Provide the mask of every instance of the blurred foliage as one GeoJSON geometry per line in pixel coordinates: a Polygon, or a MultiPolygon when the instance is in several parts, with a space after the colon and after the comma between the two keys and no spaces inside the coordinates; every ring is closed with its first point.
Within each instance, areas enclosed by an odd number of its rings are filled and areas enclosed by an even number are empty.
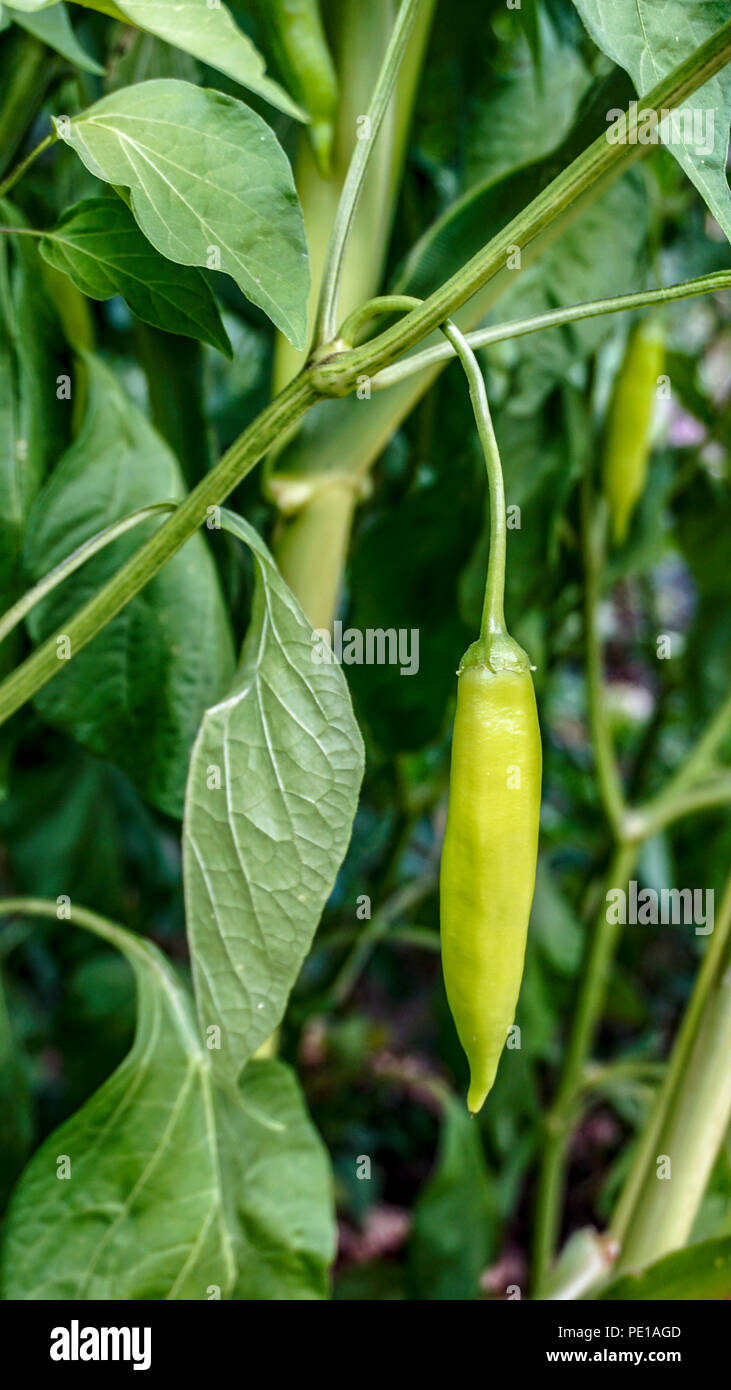
{"type": "MultiPolygon", "coordinates": [[[[462,1109],[466,1067],[446,1007],[436,950],[438,856],[444,823],[455,668],[479,618],[488,546],[483,468],[462,375],[450,366],[391,441],[374,469],[372,491],[357,513],[340,615],[345,626],[418,630],[419,674],[402,677],[392,665],[346,669],[367,745],[367,775],[353,840],[282,1030],[281,1055],[295,1065],[334,1166],[342,1235],[334,1296],[344,1299],[501,1297],[508,1284],[525,1282],[535,1163],[571,1013],[592,896],[609,850],[597,795],[584,688],[578,482],[600,457],[604,409],[629,325],[624,314],[507,342],[483,354],[510,504],[520,508],[520,527],[509,531],[507,617],[536,664],[546,767],[541,858],[519,1014],[522,1047],[505,1054],[490,1101],[477,1121],[462,1109]],[[424,891],[377,934],[345,998],[338,997],[337,978],[380,909],[417,878],[424,891]],[[371,904],[370,920],[355,917],[363,894],[371,904]],[[357,1176],[362,1155],[370,1157],[370,1179],[357,1176]]],[[[666,310],[672,397],[660,423],[648,487],[623,550],[614,555],[602,615],[608,692],[623,772],[635,798],[646,799],[679,761],[728,689],[731,665],[728,446],[731,349],[719,299],[706,298],[666,310]],[[672,660],[656,658],[657,634],[672,634],[672,660]]],[[[597,52],[571,6],[552,0],[510,11],[498,0],[480,6],[477,42],[474,0],[452,0],[438,9],[412,130],[386,276],[388,284],[430,224],[477,190],[473,224],[460,232],[484,240],[485,215],[502,224],[569,148],[580,149],[603,123],[610,89],[631,95],[628,79],[597,52]]],[[[152,937],[173,960],[186,964],[178,824],[144,801],[123,774],[26,709],[13,722],[6,799],[0,807],[2,892],[53,898],[61,893],[152,937]]],[[[0,1184],[5,1192],[31,1148],[84,1101],[124,1055],[135,1027],[129,971],[106,947],[60,924],[2,926],[0,1020],[0,1184]]],[[[666,151],[659,150],[600,197],[494,307],[490,320],[521,317],[559,304],[679,280],[728,262],[695,190],[666,151]]],[[[273,334],[233,285],[210,275],[236,355],[231,366],[215,350],[141,326],[119,299],[91,306],[98,350],[132,399],[156,423],[191,486],[266,402],[273,334]]],[[[700,941],[685,927],[630,928],[624,933],[599,1040],[600,1057],[664,1058],[700,959],[700,941]]],[[[110,31],[113,48],[105,79],[50,61],[28,135],[41,133],[48,109],[75,112],[108,89],[159,74],[192,77],[229,92],[236,84],[163,44],[84,11],[73,23],[86,51],[102,62],[110,31]]],[[[628,1159],[627,1142],[646,1120],[652,1089],[625,1084],[595,1096],[576,1133],[568,1191],[567,1232],[605,1219],[628,1159]]],[[[646,847],[637,875],[642,883],[720,888],[731,849],[731,829],[722,808],[685,821],[646,847]]],[[[60,144],[18,186],[17,207],[32,226],[49,227],[71,201],[98,193],[97,183],[69,149],[60,144]]],[[[40,354],[66,355],[53,307],[32,272],[36,252],[30,238],[10,253],[18,314],[39,327],[23,337],[22,373],[54,380],[58,363],[39,367],[40,354]]],[[[252,580],[244,550],[218,535],[212,548],[237,639],[244,634],[252,580]]],[[[728,1236],[731,1157],[725,1149],[697,1221],[697,1240],[728,1236]]],[[[254,476],[230,502],[269,536],[276,520],[254,476]]],[[[0,36],[0,88],[7,79],[24,38],[14,29],[0,36]]],[[[36,442],[46,472],[64,450],[55,430],[36,442]]],[[[297,132],[254,98],[290,151],[297,132]]]]}

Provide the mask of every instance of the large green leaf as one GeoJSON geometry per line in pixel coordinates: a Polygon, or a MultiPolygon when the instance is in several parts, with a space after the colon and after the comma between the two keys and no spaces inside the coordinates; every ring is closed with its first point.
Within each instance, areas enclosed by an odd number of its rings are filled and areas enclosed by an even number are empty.
{"type": "Polygon", "coordinates": [[[363,749],[343,674],[337,665],[315,663],[311,627],[278,572],[263,542],[253,528],[228,512],[225,524],[251,548],[258,573],[252,620],[232,690],[222,703],[206,711],[192,755],[186,797],[183,848],[187,923],[199,1017],[203,1032],[220,1029],[220,1045],[210,1054],[220,1079],[231,1090],[245,1062],[278,1025],[347,847],[363,772],[363,749]]]}
{"type": "Polygon", "coordinates": [[[48,8],[33,10],[24,8],[22,3],[0,6],[0,11],[82,70],[97,75],[103,74],[104,68],[85,51],[79,42],[71,26],[67,9],[64,3],[53,3],[48,8]]]}
{"type": "MultiPolygon", "coordinates": [[[[69,730],[79,741],[120,766],[150,800],[171,815],[181,814],[189,751],[205,708],[227,688],[233,666],[231,636],[213,562],[203,537],[196,534],[142,592],[37,696],[37,706],[47,719],[69,730]]],[[[177,462],[163,441],[125,395],[111,372],[88,356],[89,404],[83,428],[38,498],[28,525],[24,562],[35,581],[103,527],[144,505],[182,497],[183,486],[177,462]]],[[[67,619],[102,586],[158,523],[154,521],[121,538],[85,564],[30,613],[29,628],[35,641],[63,632],[67,619]]]]}
{"type": "MultiPolygon", "coordinates": [[[[131,23],[227,74],[243,86],[258,94],[287,114],[298,119],[306,119],[304,112],[292,100],[281,86],[266,75],[264,61],[252,42],[236,25],[226,5],[220,0],[129,0],[76,0],[79,4],[119,20],[131,23]]],[[[55,6],[55,0],[14,0],[14,9],[30,15],[55,6]]]]}
{"type": "Polygon", "coordinates": [[[56,118],[57,134],[74,148],[88,169],[99,178],[130,189],[132,210],[139,226],[158,251],[176,263],[220,269],[232,276],[248,299],[263,309],[296,346],[305,347],[309,265],[302,217],[288,161],[271,130],[260,117],[235,98],[173,79],[157,79],[113,92],[73,119],[56,118]]]}
{"type": "Polygon", "coordinates": [[[237,1275],[231,1297],[237,1300],[312,1300],[327,1295],[328,1271],[335,1254],[334,1198],[332,1176],[326,1151],[309,1118],[296,1079],[288,1067],[278,1060],[252,1060],[243,1071],[237,1100],[221,1092],[216,1095],[221,1165],[230,1207],[229,1224],[232,1232],[237,1275]]]}
{"type": "MultiPolygon", "coordinates": [[[[598,47],[630,74],[642,96],[723,25],[729,16],[728,0],[612,0],[611,6],[600,0],[574,0],[577,8],[598,47]]],[[[726,172],[731,104],[731,71],[727,69],[715,76],[681,106],[677,131],[667,119],[660,124],[660,135],[697,188],[724,232],[731,240],[731,199],[726,172]]]]}
{"type": "Polygon", "coordinates": [[[641,1271],[623,1275],[608,1286],[599,1296],[606,1300],[704,1300],[728,1300],[731,1296],[731,1236],[726,1235],[721,1238],[704,1241],[672,1253],[641,1271]]]}
{"type": "Polygon", "coordinates": [[[133,1046],[124,1061],[82,1108],[50,1136],[25,1169],[11,1197],[0,1258],[0,1289],[5,1299],[202,1300],[217,1296],[268,1301],[323,1298],[335,1245],[332,1178],[326,1152],[309,1118],[294,1074],[281,1061],[252,1061],[234,1097],[216,1091],[211,1082],[210,1055],[199,1040],[187,993],[155,945],[105,920],[80,912],[76,921],[121,951],[133,968],[137,984],[137,1027],[133,1046]],[[67,1177],[58,1172],[62,1156],[70,1166],[67,1177]]]}
{"type": "Polygon", "coordinates": [[[445,1095],[439,1159],[436,1171],[420,1194],[414,1212],[414,1223],[409,1252],[409,1271],[416,1298],[433,1300],[473,1300],[479,1296],[479,1280],[493,1250],[495,1237],[495,1197],[485,1162],[479,1130],[463,1105],[450,1095],[445,1095]]]}
{"type": "Polygon", "coordinates": [[[133,1048],[117,1070],[83,1107],[46,1140],[23,1173],[9,1204],[0,1271],[0,1288],[5,1299],[206,1299],[210,1284],[228,1294],[235,1276],[233,1248],[226,1222],[219,1169],[209,1069],[183,991],[163,957],[152,944],[110,925],[106,936],[124,952],[135,972],[138,992],[138,1022],[133,1048]],[[61,1155],[70,1163],[69,1177],[58,1176],[61,1155]]]}
{"type": "Polygon", "coordinates": [[[114,197],[101,197],[81,201],[65,211],[56,227],[45,235],[40,244],[41,255],[56,269],[67,274],[81,292],[96,300],[105,300],[116,294],[122,295],[138,318],[165,331],[199,339],[210,343],[231,357],[232,349],[213,296],[202,273],[193,267],[176,267],[153,249],[122,200],[114,197]]]}

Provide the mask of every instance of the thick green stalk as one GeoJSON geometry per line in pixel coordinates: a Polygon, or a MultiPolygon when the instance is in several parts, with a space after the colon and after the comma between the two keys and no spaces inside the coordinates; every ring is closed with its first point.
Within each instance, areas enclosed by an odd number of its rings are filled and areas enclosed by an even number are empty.
{"type": "MultiPolygon", "coordinates": [[[[621,1259],[622,1266],[642,1256],[644,1246],[649,1242],[661,1238],[658,1230],[653,1237],[650,1216],[662,1191],[667,1191],[668,1202],[679,1217],[684,1210],[683,1197],[670,1200],[670,1193],[652,1172],[652,1159],[660,1152],[670,1152],[671,1139],[663,1136],[677,1093],[681,1096],[680,1106],[676,1108],[676,1117],[690,1099],[686,1093],[695,1089],[695,1082],[691,1087],[689,1060],[694,1047],[701,1044],[699,1036],[704,1010],[710,1017],[709,998],[727,952],[731,929],[731,883],[730,879],[714,929],[678,1032],[662,1085],[656,1097],[652,1112],[643,1130],[634,1160],[613,1216],[610,1233],[618,1243],[626,1242],[621,1259]],[[647,1199],[643,1205],[643,1191],[647,1199]]],[[[710,1139],[701,1114],[694,1118],[690,1127],[710,1139]]],[[[719,1003],[723,1014],[723,1000],[731,991],[728,980],[720,988],[719,1003]]],[[[715,1124],[716,1102],[712,1097],[707,1108],[711,1125],[715,1124]]],[[[642,1260],[645,1264],[663,1252],[659,1251],[642,1260]]],[[[698,1182],[690,1181],[689,1193],[698,1189],[698,1182]]],[[[731,1050],[730,1043],[725,1060],[727,1071],[731,1050]]],[[[704,1087],[703,1067],[699,1083],[704,1087]]],[[[701,1154],[701,1172],[706,1170],[701,1154]]],[[[664,1216],[659,1227],[665,1229],[664,1216]]],[[[665,1244],[665,1251],[674,1248],[665,1244]]]]}
{"type": "Polygon", "coordinates": [[[653,1167],[649,1170],[645,1186],[640,1196],[617,1267],[618,1274],[630,1268],[642,1268],[687,1243],[718,1153],[731,1119],[731,970],[727,969],[708,1002],[700,1033],[682,1081],[682,1090],[672,1114],[658,1141],[658,1155],[670,1161],[670,1175],[664,1178],[653,1167]]]}
{"type": "Polygon", "coordinates": [[[279,570],[298,600],[313,628],[323,631],[330,630],[336,609],[339,586],[356,499],[356,490],[345,481],[324,488],[309,499],[306,505],[285,527],[283,535],[274,545],[279,570]]]}

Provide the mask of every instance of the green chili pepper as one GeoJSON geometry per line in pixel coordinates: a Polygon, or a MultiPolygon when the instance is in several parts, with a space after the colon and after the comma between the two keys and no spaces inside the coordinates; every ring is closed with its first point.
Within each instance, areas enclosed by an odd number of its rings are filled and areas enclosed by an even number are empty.
{"type": "Polygon", "coordinates": [[[604,458],[604,493],[608,503],[615,542],[620,545],[625,539],[635,507],[644,490],[649,463],[654,404],[658,377],[662,372],[664,357],[664,337],[658,321],[652,319],[638,325],[630,336],[622,364],[618,373],[609,410],[604,458]]]}
{"type": "Polygon", "coordinates": [[[448,1001],[470,1067],[469,1110],[478,1112],[491,1088],[515,1013],[521,983],[536,867],[541,781],[541,742],[533,684],[527,657],[521,670],[518,656],[515,669],[494,670],[475,657],[476,664],[465,664],[459,675],[453,740],[448,817],[442,857],[440,887],[443,970],[448,1001]]]}
{"type": "Polygon", "coordinates": [[[541,785],[541,739],[529,659],[506,631],[503,609],[506,538],[505,501],[500,460],[479,365],[462,335],[449,325],[444,329],[466,369],[479,433],[485,455],[490,493],[490,551],[481,634],[464,655],[459,671],[447,820],[440,873],[440,909],[443,970],[448,1001],[470,1068],[468,1107],[474,1113],[481,1108],[492,1086],[518,1001],[536,869],[541,785]]]}
{"type": "Polygon", "coordinates": [[[270,39],[282,76],[296,100],[304,107],[310,118],[309,133],[317,162],[323,177],[329,177],[335,128],[334,123],[338,100],[337,78],[323,27],[318,0],[259,0],[259,7],[264,15],[270,39]]]}

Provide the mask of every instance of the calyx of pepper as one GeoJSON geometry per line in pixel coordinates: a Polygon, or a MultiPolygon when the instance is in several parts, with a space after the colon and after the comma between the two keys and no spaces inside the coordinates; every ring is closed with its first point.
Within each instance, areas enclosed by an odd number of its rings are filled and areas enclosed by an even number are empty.
{"type": "Polygon", "coordinates": [[[522,672],[534,669],[526,652],[506,631],[496,631],[480,637],[468,647],[462,658],[457,672],[458,676],[469,667],[482,667],[497,675],[503,672],[522,672]]]}

